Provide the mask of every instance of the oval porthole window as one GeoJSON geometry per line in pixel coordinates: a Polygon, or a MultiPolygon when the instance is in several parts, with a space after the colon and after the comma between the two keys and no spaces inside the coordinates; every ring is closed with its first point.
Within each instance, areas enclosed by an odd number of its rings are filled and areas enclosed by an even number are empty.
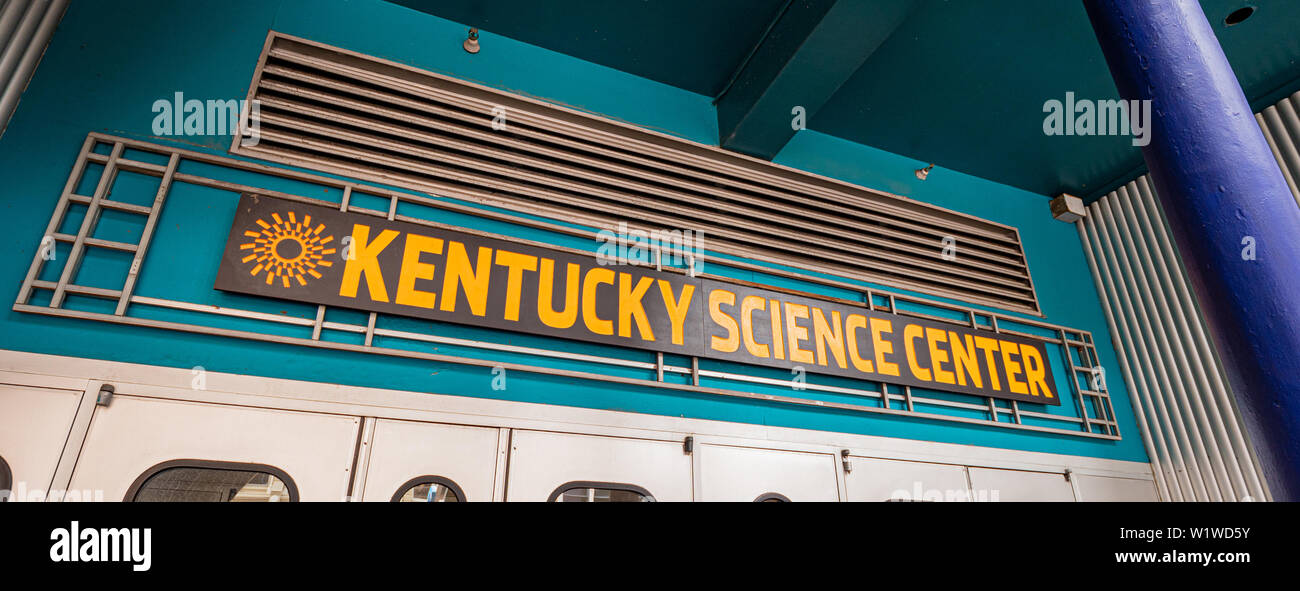
{"type": "Polygon", "coordinates": [[[130,488],[124,500],[135,502],[289,502],[299,500],[296,486],[289,476],[277,468],[265,465],[195,460],[175,460],[156,465],[143,473],[130,488]]]}
{"type": "Polygon", "coordinates": [[[548,498],[548,502],[655,502],[654,497],[644,488],[630,484],[583,481],[573,481],[556,488],[548,498]]]}
{"type": "Polygon", "coordinates": [[[466,498],[462,490],[454,481],[438,476],[420,476],[412,479],[400,486],[392,498],[392,502],[415,503],[454,502],[465,502],[466,498]]]}
{"type": "Polygon", "coordinates": [[[0,456],[0,502],[8,502],[12,493],[12,474],[7,462],[0,456]]]}

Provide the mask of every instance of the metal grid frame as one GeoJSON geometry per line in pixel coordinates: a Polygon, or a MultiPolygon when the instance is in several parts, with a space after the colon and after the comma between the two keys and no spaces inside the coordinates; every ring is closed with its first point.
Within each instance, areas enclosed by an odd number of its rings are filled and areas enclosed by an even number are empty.
{"type": "MultiPolygon", "coordinates": [[[[892,313],[991,330],[1034,339],[1062,347],[1071,370],[1070,387],[1079,403],[1077,417],[1022,409],[1015,401],[1004,407],[991,397],[979,404],[919,395],[910,387],[863,381],[878,388],[850,388],[814,383],[801,384],[805,390],[862,397],[871,402],[856,404],[701,385],[701,377],[731,384],[759,384],[790,387],[791,381],[700,368],[699,359],[692,356],[690,366],[668,365],[660,353],[651,361],[640,361],[377,328],[377,313],[369,313],[366,325],[325,321],[326,306],[318,306],[314,319],[136,295],[132,293],[149,247],[155,225],[174,183],[184,183],[238,193],[249,192],[439,228],[454,228],[445,224],[397,214],[398,203],[412,203],[595,240],[596,230],[573,227],[318,175],[98,133],[90,133],[83,144],[42,239],[73,244],[57,282],[38,279],[46,261],[38,247],[13,307],[15,311],[312,347],[368,353],[628,385],[659,388],[805,406],[894,415],[1112,440],[1122,439],[1107,392],[1081,388],[1076,375],[1097,365],[1097,355],[1091,333],[1030,319],[977,310],[752,263],[699,256],[713,265],[755,271],[860,292],[862,302],[843,302],[892,313]],[[638,378],[372,345],[375,335],[414,344],[442,344],[584,362],[653,372],[653,378],[638,378]],[[185,160],[303,182],[343,192],[338,203],[177,171],[185,160]],[[141,306],[164,308],[310,328],[310,336],[296,337],[131,316],[131,309],[141,306]],[[134,253],[130,269],[120,290],[79,285],[75,282],[86,248],[105,248],[134,253]],[[132,212],[146,217],[140,243],[132,245],[93,238],[100,213],[105,210],[132,212]],[[118,170],[159,177],[160,183],[151,208],[109,199],[118,170]],[[114,314],[65,308],[67,293],[116,301],[114,314]],[[76,235],[57,233],[72,203],[86,204],[87,210],[76,235]],[[92,196],[79,195],[75,192],[91,162],[104,167],[92,196]],[[389,199],[387,212],[352,205],[353,194],[389,199]],[[122,157],[127,149],[167,158],[166,166],[122,157]],[[365,335],[363,345],[326,340],[327,331],[365,335]],[[987,413],[983,418],[917,410],[918,405],[987,413]],[[36,289],[54,292],[48,306],[30,303],[36,289]],[[899,304],[965,316],[966,322],[903,307],[899,304]],[[689,377],[689,384],[665,381],[665,373],[689,377]],[[1016,325],[1056,335],[1049,337],[1013,329],[1016,325]],[[108,155],[95,151],[101,143],[112,147],[108,155]],[[1079,354],[1080,364],[1074,364],[1071,349],[1079,354]],[[1053,424],[1028,424],[1026,418],[1053,424]]],[[[492,234],[494,238],[544,246],[589,256],[595,253],[492,234]]],[[[694,273],[694,264],[690,270],[660,265],[665,272],[694,273]]],[[[456,231],[491,235],[477,230],[455,227],[456,231]]]]}

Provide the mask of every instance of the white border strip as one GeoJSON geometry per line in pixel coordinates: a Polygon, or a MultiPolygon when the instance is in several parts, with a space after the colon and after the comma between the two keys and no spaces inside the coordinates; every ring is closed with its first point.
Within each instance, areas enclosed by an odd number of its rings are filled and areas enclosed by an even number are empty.
{"type": "Polygon", "coordinates": [[[956,444],[625,412],[342,385],[214,372],[205,374],[206,390],[193,390],[191,370],[45,354],[0,350],[0,383],[79,390],[91,381],[114,384],[118,395],[138,396],[356,416],[678,441],[690,434],[697,442],[836,454],[847,448],[855,456],[1046,472],[1087,474],[1154,481],[1149,463],[956,444]]]}

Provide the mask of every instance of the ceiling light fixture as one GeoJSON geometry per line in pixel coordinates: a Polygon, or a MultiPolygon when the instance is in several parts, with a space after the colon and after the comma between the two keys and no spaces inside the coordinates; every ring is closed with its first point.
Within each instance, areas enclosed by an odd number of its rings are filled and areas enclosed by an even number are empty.
{"type": "Polygon", "coordinates": [[[915,175],[918,179],[923,181],[927,178],[930,171],[935,165],[932,163],[926,167],[919,169],[915,170],[915,175]]]}

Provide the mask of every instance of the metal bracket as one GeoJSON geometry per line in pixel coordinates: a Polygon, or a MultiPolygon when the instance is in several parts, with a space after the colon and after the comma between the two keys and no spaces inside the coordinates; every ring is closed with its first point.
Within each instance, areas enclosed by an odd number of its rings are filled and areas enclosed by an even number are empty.
{"type": "Polygon", "coordinates": [[[97,405],[106,407],[110,405],[114,394],[115,394],[115,387],[110,384],[102,384],[97,395],[96,403],[97,405]]]}

